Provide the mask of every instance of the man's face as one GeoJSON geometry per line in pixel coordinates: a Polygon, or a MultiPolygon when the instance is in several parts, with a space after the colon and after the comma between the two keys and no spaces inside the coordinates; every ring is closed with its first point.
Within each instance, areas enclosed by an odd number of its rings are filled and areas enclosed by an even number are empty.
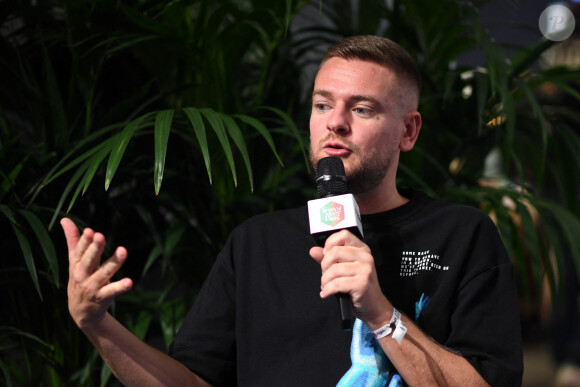
{"type": "Polygon", "coordinates": [[[405,128],[404,119],[405,114],[394,74],[391,70],[372,62],[356,60],[347,60],[335,57],[327,61],[318,72],[315,82],[312,99],[312,109],[310,121],[310,160],[314,167],[320,158],[331,156],[339,156],[344,164],[351,192],[355,194],[365,193],[379,185],[389,171],[394,175],[398,163],[399,145],[405,128]]]}

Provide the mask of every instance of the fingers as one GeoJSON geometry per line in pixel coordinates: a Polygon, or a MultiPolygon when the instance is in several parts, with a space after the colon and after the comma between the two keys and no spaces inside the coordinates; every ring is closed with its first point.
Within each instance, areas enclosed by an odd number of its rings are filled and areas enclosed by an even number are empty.
{"type": "Polygon", "coordinates": [[[324,255],[320,263],[323,274],[332,267],[338,264],[340,265],[349,262],[357,262],[366,263],[370,265],[375,264],[369,250],[350,246],[336,246],[325,252],[324,255]]]}
{"type": "Polygon", "coordinates": [[[99,292],[99,298],[106,300],[110,300],[126,292],[132,288],[133,283],[130,278],[124,278],[124,279],[111,283],[103,287],[99,292]]]}
{"type": "Polygon", "coordinates": [[[357,260],[345,260],[329,265],[323,272],[321,278],[321,297],[325,298],[336,293],[348,293],[352,295],[359,295],[369,284],[373,282],[374,266],[371,258],[366,257],[362,257],[357,260]]]}
{"type": "Polygon", "coordinates": [[[71,260],[74,262],[81,260],[87,249],[92,242],[93,241],[94,233],[92,230],[87,228],[83,230],[82,234],[78,240],[76,247],[72,253],[71,260]]]}
{"type": "Polygon", "coordinates": [[[377,327],[384,325],[383,321],[387,310],[392,310],[392,306],[382,292],[375,269],[374,260],[370,248],[353,234],[346,230],[343,230],[330,236],[326,241],[324,248],[318,247],[311,248],[310,255],[320,264],[322,271],[320,297],[325,298],[340,293],[350,294],[354,315],[367,323],[371,323],[377,327]]]}
{"type": "Polygon", "coordinates": [[[119,294],[128,290],[132,287],[132,281],[128,278],[117,282],[113,284],[108,284],[111,279],[119,270],[127,258],[127,250],[123,247],[118,247],[110,258],[101,265],[100,264],[101,257],[105,248],[106,242],[104,235],[100,233],[95,232],[89,228],[84,229],[81,236],[75,224],[69,218],[62,218],[61,223],[66,237],[69,250],[70,272],[70,276],[77,285],[86,281],[86,283],[82,285],[86,288],[92,288],[94,293],[103,291],[108,294],[119,294]]]}
{"type": "Polygon", "coordinates": [[[353,234],[347,230],[341,230],[341,231],[330,235],[326,240],[324,248],[317,246],[311,248],[310,253],[311,257],[319,263],[321,263],[324,258],[329,251],[336,247],[343,246],[348,246],[360,248],[364,249],[370,253],[370,250],[366,244],[359,239],[353,234]]]}
{"type": "Polygon", "coordinates": [[[95,326],[101,321],[112,301],[115,297],[126,292],[132,288],[133,284],[132,279],[126,278],[113,282],[109,282],[119,270],[127,259],[127,250],[123,247],[118,247],[110,258],[101,264],[101,259],[106,243],[104,235],[86,227],[81,234],[73,222],[69,219],[63,218],[61,224],[67,241],[69,256],[69,279],[67,289],[69,311],[74,320],[81,329],[88,329],[95,326]]]}
{"type": "Polygon", "coordinates": [[[118,247],[113,255],[101,265],[99,267],[99,262],[104,246],[104,237],[94,234],[98,242],[93,242],[88,245],[86,250],[79,262],[75,265],[71,265],[71,277],[77,283],[87,282],[83,285],[87,288],[92,288],[96,292],[100,288],[108,284],[111,279],[121,268],[127,258],[127,250],[123,247],[118,247]]]}
{"type": "Polygon", "coordinates": [[[129,278],[124,278],[118,281],[109,283],[112,277],[116,274],[127,259],[127,250],[123,247],[118,247],[112,257],[110,258],[91,276],[90,281],[94,282],[96,286],[101,289],[98,292],[98,298],[105,300],[110,300],[130,290],[133,286],[133,281],[129,278]]]}
{"type": "MultiPolygon", "coordinates": [[[[126,292],[132,288],[133,282],[128,278],[124,278],[118,281],[110,282],[111,278],[117,273],[127,258],[127,252],[125,248],[119,247],[111,257],[98,267],[91,273],[87,273],[86,268],[81,263],[85,258],[84,256],[79,263],[70,266],[72,267],[67,290],[68,294],[68,301],[70,314],[81,329],[85,329],[99,323],[106,312],[114,298],[126,292]]],[[[87,247],[87,251],[91,251],[93,243],[87,247]]]]}
{"type": "Polygon", "coordinates": [[[348,293],[351,289],[355,288],[356,280],[356,274],[350,270],[346,270],[345,266],[349,264],[334,265],[332,268],[324,273],[321,278],[321,283],[320,298],[326,298],[332,295],[340,293],[348,293]]]}
{"type": "Polygon", "coordinates": [[[81,236],[73,221],[67,218],[62,218],[61,225],[66,237],[69,255],[69,261],[71,270],[80,262],[88,274],[92,273],[98,265],[105,246],[105,239],[103,235],[95,232],[89,228],[84,229],[81,236]]]}
{"type": "Polygon", "coordinates": [[[359,289],[369,282],[373,275],[374,271],[374,261],[369,247],[365,244],[353,234],[346,230],[343,230],[339,232],[331,235],[326,241],[324,249],[320,247],[312,247],[309,254],[321,265],[322,274],[321,281],[321,297],[325,298],[330,295],[337,293],[352,293],[354,289],[359,289]]]}
{"type": "Polygon", "coordinates": [[[100,285],[106,284],[118,271],[127,259],[127,250],[123,247],[118,247],[113,255],[104,263],[100,267],[92,276],[95,282],[100,285]]]}
{"type": "Polygon", "coordinates": [[[79,239],[80,238],[79,231],[77,227],[71,219],[67,218],[62,218],[60,223],[65,235],[67,243],[69,255],[69,259],[73,255],[79,239]]]}
{"type": "Polygon", "coordinates": [[[323,273],[335,264],[350,261],[357,261],[361,259],[372,260],[371,252],[369,247],[352,233],[346,230],[342,230],[329,236],[325,243],[324,249],[320,250],[316,248],[311,248],[311,256],[320,263],[323,273]]]}
{"type": "Polygon", "coordinates": [[[105,238],[101,233],[96,233],[89,229],[85,229],[74,252],[74,260],[87,275],[90,275],[97,270],[106,244],[105,238]]]}
{"type": "Polygon", "coordinates": [[[336,246],[349,246],[361,248],[369,248],[366,244],[354,235],[354,234],[347,230],[341,230],[341,231],[330,235],[327,239],[325,243],[324,249],[328,251],[329,250],[336,246]]]}

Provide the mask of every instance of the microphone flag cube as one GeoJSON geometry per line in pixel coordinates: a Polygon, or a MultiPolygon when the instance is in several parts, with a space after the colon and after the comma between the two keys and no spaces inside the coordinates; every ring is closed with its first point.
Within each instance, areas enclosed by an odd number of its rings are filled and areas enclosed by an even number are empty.
{"type": "Polygon", "coordinates": [[[310,228],[310,232],[318,240],[323,242],[330,234],[343,229],[349,230],[362,239],[363,235],[362,225],[358,206],[352,194],[345,194],[341,195],[333,196],[308,201],[308,208],[310,228]]]}

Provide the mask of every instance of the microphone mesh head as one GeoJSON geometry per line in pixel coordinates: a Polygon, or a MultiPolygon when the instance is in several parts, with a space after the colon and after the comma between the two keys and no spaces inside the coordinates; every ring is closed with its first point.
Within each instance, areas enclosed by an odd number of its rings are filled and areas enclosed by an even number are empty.
{"type": "Polygon", "coordinates": [[[338,157],[327,157],[319,160],[316,169],[316,184],[319,197],[324,198],[330,196],[342,195],[348,193],[348,186],[344,166],[342,160],[338,157]]]}

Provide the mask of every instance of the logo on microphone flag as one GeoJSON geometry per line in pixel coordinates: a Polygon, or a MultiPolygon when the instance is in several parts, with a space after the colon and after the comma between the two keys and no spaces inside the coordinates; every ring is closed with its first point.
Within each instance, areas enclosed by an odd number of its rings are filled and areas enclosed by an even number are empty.
{"type": "Polygon", "coordinates": [[[344,208],[342,204],[330,201],[325,205],[320,208],[320,218],[321,222],[330,226],[333,227],[345,219],[345,215],[344,208]]]}
{"type": "Polygon", "coordinates": [[[345,194],[329,197],[316,199],[308,201],[308,215],[311,234],[326,233],[330,231],[337,231],[340,229],[357,229],[355,233],[363,235],[362,226],[358,206],[352,194],[345,194]]]}

